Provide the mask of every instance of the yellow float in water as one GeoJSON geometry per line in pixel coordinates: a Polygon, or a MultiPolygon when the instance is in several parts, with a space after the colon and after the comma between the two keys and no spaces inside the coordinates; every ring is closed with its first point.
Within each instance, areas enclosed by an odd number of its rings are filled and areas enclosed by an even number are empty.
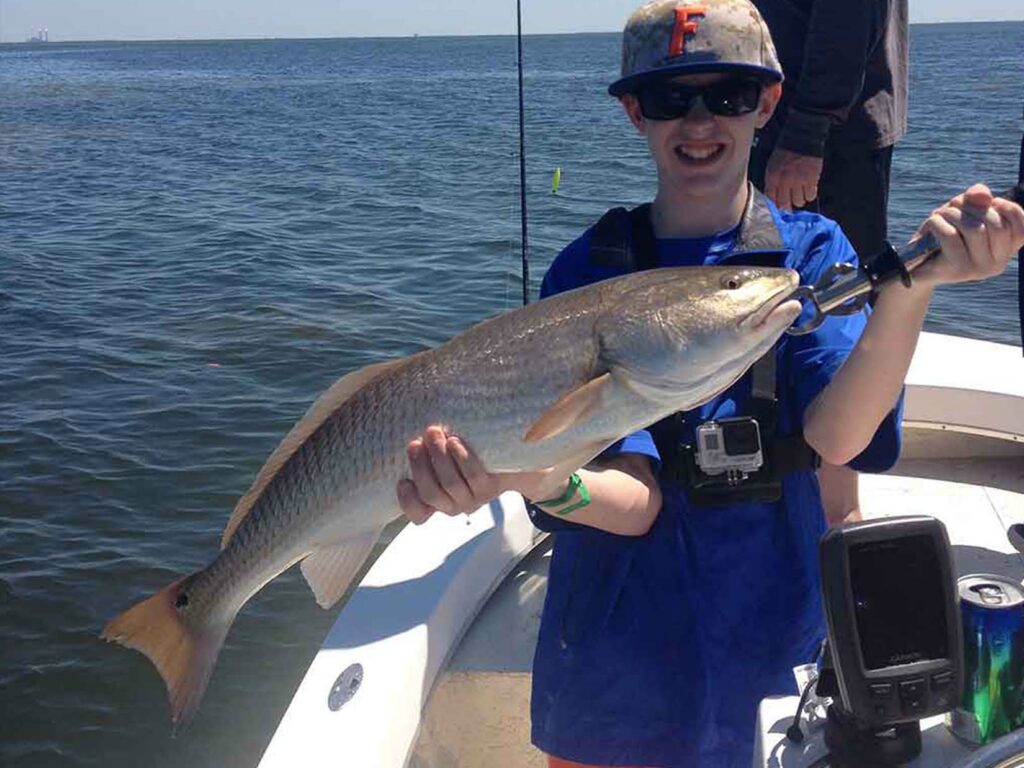
{"type": "Polygon", "coordinates": [[[551,187],[551,194],[557,194],[560,184],[561,176],[561,167],[556,167],[553,177],[551,187]]]}

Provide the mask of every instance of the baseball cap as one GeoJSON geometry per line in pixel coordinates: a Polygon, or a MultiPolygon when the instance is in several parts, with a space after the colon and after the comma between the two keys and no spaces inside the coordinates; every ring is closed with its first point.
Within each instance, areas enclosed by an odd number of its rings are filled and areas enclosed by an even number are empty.
{"type": "Polygon", "coordinates": [[[666,77],[707,72],[736,71],[778,81],[783,80],[783,73],[767,26],[757,9],[749,0],[701,0],[695,3],[684,0],[654,0],[638,8],[628,19],[623,35],[621,77],[609,86],[609,93],[617,97],[634,91],[645,82],[666,77]]]}

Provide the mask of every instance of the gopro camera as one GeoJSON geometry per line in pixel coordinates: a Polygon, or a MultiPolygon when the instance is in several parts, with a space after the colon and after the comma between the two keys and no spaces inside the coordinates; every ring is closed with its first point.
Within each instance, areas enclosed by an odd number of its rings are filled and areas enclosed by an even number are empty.
{"type": "Polygon", "coordinates": [[[705,422],[696,428],[695,437],[697,445],[696,462],[703,474],[712,477],[724,474],[727,484],[736,485],[763,466],[764,460],[759,425],[755,419],[748,417],[738,417],[705,422]]]}
{"type": "MultiPolygon", "coordinates": [[[[720,506],[745,502],[775,502],[781,497],[782,481],[773,472],[771,453],[762,443],[761,429],[757,420],[751,417],[735,417],[705,422],[694,429],[694,444],[677,444],[677,461],[667,461],[662,477],[685,486],[690,503],[699,506],[720,506]]],[[[666,449],[666,456],[673,455],[666,449]]]]}

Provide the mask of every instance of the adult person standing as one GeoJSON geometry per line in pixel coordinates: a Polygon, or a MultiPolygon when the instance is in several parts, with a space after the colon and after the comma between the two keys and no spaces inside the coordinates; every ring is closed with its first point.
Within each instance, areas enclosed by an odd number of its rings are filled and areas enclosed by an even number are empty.
{"type": "Polygon", "coordinates": [[[883,249],[887,234],[887,207],[893,147],[907,130],[908,50],[908,0],[753,0],[771,31],[786,80],[780,103],[772,119],[759,133],[751,158],[751,180],[783,209],[791,210],[814,204],[817,212],[838,222],[860,258],[868,258],[883,249]]]}
{"type": "MultiPolygon", "coordinates": [[[[893,146],[906,131],[908,78],[908,0],[753,0],[771,30],[786,80],[780,104],[768,125],[760,132],[751,156],[750,179],[782,209],[807,208],[837,221],[861,259],[880,253],[887,238],[887,213],[893,146]]],[[[857,472],[849,468],[824,464],[818,472],[827,520],[832,525],[861,519],[857,472]]]]}
{"type": "MultiPolygon", "coordinates": [[[[549,471],[505,476],[487,472],[465,442],[444,425],[432,425],[408,444],[410,475],[395,489],[404,512],[414,522],[424,522],[436,509],[450,515],[473,511],[507,489],[527,497],[535,525],[556,533],[533,670],[532,737],[554,768],[609,765],[720,768],[751,765],[757,703],[763,696],[794,690],[792,666],[812,660],[824,631],[818,584],[817,545],[824,528],[822,502],[806,446],[831,462],[870,471],[886,470],[898,456],[900,391],[932,292],[940,284],[981,279],[1001,272],[1024,239],[1024,210],[977,185],[935,211],[921,227],[938,238],[943,253],[917,271],[912,288],[893,284],[882,289],[873,313],[829,318],[808,335],[784,337],[754,370],[706,404],[625,437],[568,478],[549,471]],[[764,414],[765,442],[777,436],[776,494],[743,484],[719,483],[713,495],[686,459],[699,425],[764,414]]],[[[856,254],[835,223],[814,213],[781,211],[748,183],[747,168],[755,130],[766,125],[779,99],[782,74],[764,22],[748,0],[704,0],[697,6],[674,0],[654,0],[636,10],[625,26],[621,77],[608,88],[646,143],[657,171],[657,192],[652,202],[633,211],[611,210],[558,255],[543,280],[544,297],[642,268],[730,264],[736,271],[719,289],[734,290],[751,264],[792,267],[808,285],[836,261],[856,261],[856,254]]]]}

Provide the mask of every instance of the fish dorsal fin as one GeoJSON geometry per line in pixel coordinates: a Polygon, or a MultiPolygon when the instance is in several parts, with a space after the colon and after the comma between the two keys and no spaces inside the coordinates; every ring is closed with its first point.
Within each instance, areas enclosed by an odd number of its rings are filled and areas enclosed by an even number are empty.
{"type": "Polygon", "coordinates": [[[613,384],[612,373],[606,372],[574,390],[561,398],[553,405],[532,425],[523,438],[526,443],[536,443],[558,435],[574,425],[585,422],[599,409],[604,402],[607,391],[613,384]]]}
{"type": "Polygon", "coordinates": [[[403,358],[396,360],[370,365],[348,374],[338,380],[316,400],[306,413],[292,428],[266,461],[247,492],[239,499],[223,533],[221,547],[226,547],[234,533],[253,507],[258,499],[282,467],[310,436],[350,397],[375,378],[407,362],[412,358],[403,358]]]}
{"type": "Polygon", "coordinates": [[[301,563],[301,570],[307,582],[313,591],[319,605],[325,609],[329,608],[343,596],[369,555],[381,532],[378,530],[358,538],[348,539],[330,546],[317,548],[301,563]]]}

